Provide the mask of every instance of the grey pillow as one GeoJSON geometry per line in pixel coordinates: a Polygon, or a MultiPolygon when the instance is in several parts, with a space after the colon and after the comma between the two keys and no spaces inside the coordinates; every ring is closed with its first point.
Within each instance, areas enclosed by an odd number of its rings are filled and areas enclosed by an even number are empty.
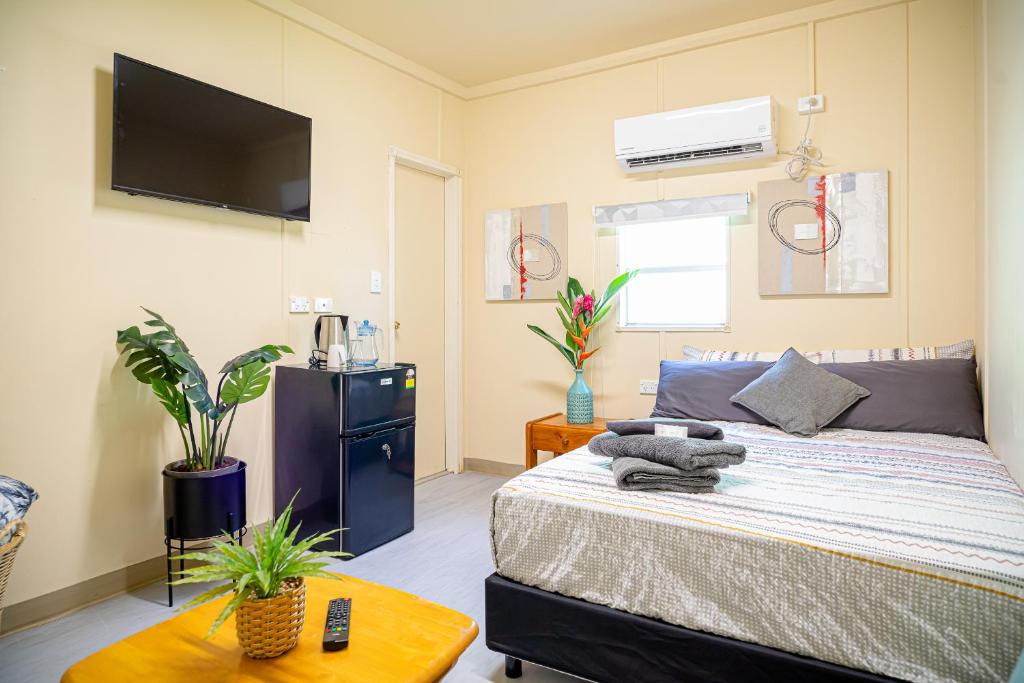
{"type": "Polygon", "coordinates": [[[860,401],[838,416],[829,426],[867,430],[936,433],[982,440],[985,436],[982,411],[977,382],[977,367],[974,359],[941,359],[823,364],[818,366],[870,390],[871,396],[860,401]]]}
{"type": "Polygon", "coordinates": [[[791,347],[768,371],[731,397],[731,400],[755,412],[788,433],[803,436],[814,436],[840,414],[861,399],[870,395],[870,391],[811,362],[791,347]]]}
{"type": "Polygon", "coordinates": [[[773,365],[768,362],[725,362],[717,363],[662,360],[660,366],[660,373],[656,401],[651,417],[661,417],[704,420],[717,420],[763,424],[769,424],[765,419],[756,413],[730,401],[730,397],[759,377],[773,365]]]}

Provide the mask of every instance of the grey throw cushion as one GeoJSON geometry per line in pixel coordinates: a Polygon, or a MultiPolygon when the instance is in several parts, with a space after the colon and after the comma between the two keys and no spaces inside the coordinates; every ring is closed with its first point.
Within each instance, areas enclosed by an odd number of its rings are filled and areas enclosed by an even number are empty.
{"type": "Polygon", "coordinates": [[[731,397],[731,400],[751,410],[788,433],[803,436],[813,436],[854,403],[870,395],[870,391],[811,362],[791,347],[769,370],[731,397]]]}

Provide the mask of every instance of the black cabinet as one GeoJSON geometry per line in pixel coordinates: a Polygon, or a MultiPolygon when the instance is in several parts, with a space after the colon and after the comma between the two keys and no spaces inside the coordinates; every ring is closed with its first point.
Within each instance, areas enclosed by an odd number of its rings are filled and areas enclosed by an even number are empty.
{"type": "Polygon", "coordinates": [[[414,425],[343,439],[344,482],[342,503],[343,515],[349,528],[344,531],[343,545],[344,551],[359,554],[412,530],[414,518],[414,425]]]}
{"type": "Polygon", "coordinates": [[[279,514],[295,494],[293,522],[302,522],[301,536],[344,528],[337,542],[320,545],[319,550],[340,550],[359,555],[414,529],[415,415],[415,365],[398,364],[338,370],[292,366],[276,367],[275,400],[274,514],[279,514]]]}

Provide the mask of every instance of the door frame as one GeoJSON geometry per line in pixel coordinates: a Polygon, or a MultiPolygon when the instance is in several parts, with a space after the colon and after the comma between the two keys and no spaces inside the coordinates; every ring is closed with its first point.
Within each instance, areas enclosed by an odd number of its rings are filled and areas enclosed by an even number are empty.
{"type": "Polygon", "coordinates": [[[445,317],[444,330],[445,470],[457,473],[463,472],[463,461],[461,449],[462,401],[462,370],[461,365],[462,329],[461,244],[462,228],[461,171],[457,168],[394,146],[388,146],[388,225],[387,326],[389,338],[388,353],[390,362],[395,362],[396,338],[394,325],[396,314],[396,169],[399,165],[441,177],[444,181],[444,311],[445,317]]]}

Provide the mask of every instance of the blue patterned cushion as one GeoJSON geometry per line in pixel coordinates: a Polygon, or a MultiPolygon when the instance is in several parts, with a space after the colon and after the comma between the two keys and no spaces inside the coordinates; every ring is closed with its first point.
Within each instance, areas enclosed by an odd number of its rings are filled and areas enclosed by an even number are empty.
{"type": "MultiPolygon", "coordinates": [[[[12,521],[24,517],[29,507],[38,497],[37,492],[31,487],[20,481],[0,474],[0,532],[12,521]]],[[[0,538],[0,545],[4,545],[10,539],[9,533],[0,538]]]]}

